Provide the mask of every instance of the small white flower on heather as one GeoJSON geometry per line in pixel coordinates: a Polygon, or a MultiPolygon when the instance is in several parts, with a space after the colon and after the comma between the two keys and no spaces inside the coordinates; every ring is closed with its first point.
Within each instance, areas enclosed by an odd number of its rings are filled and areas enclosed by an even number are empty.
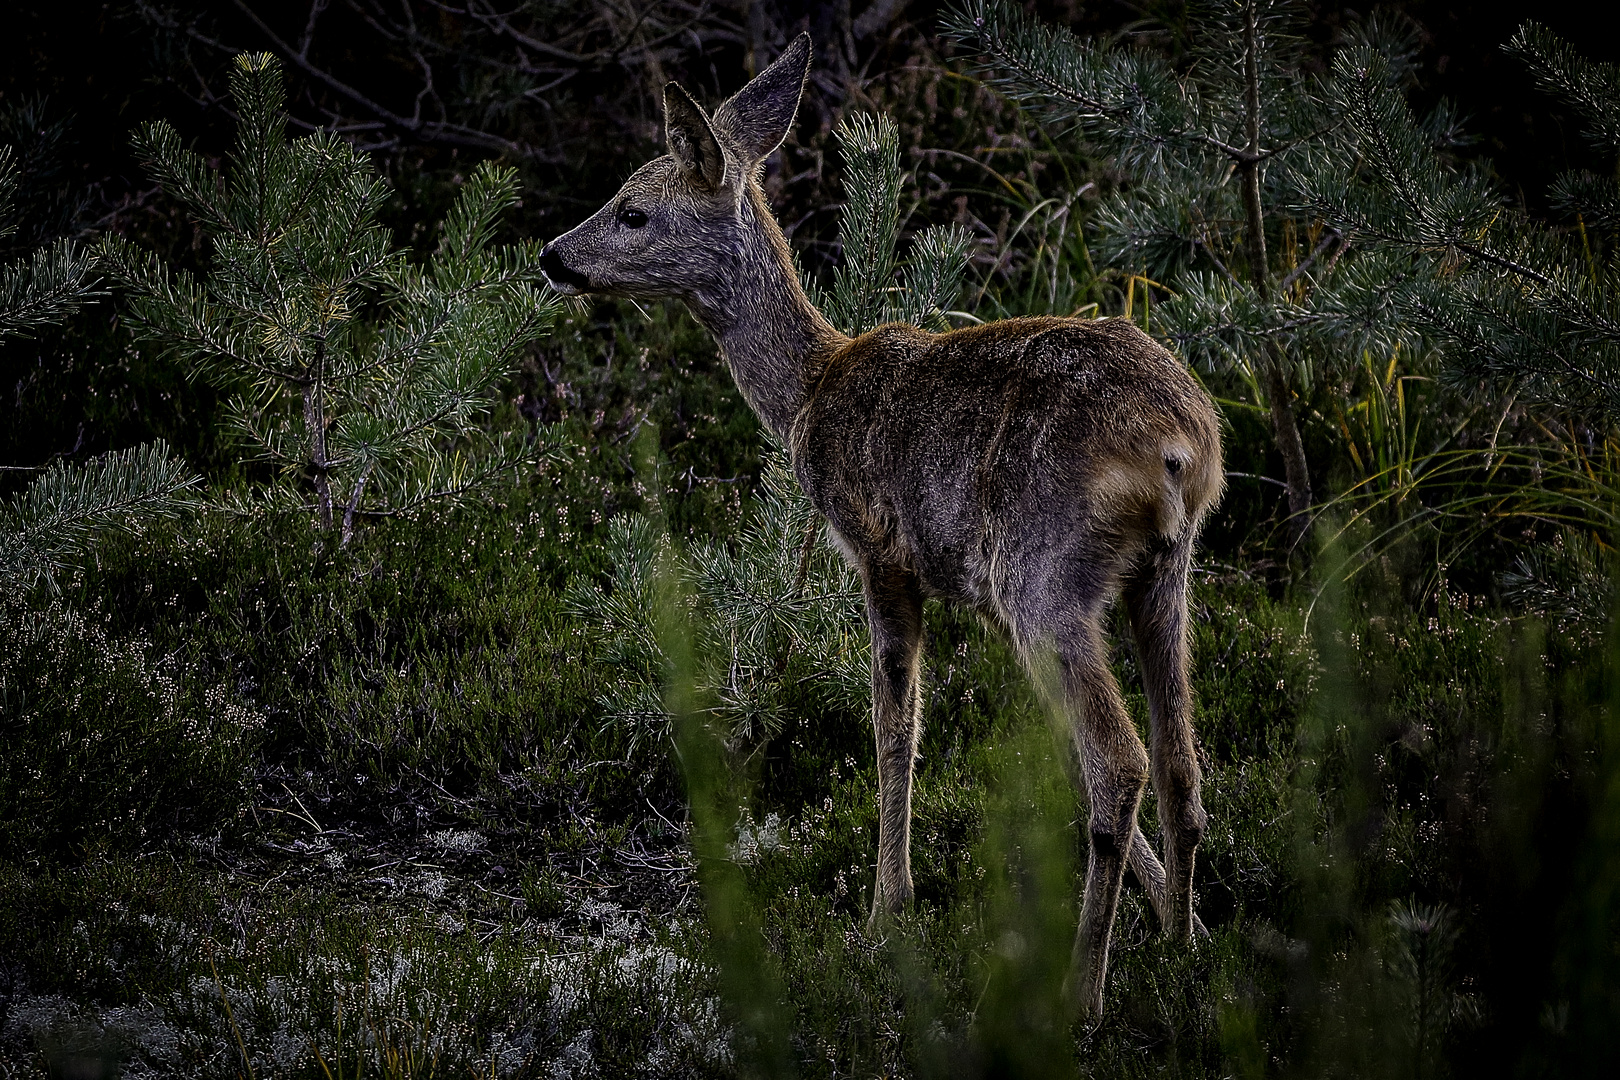
{"type": "Polygon", "coordinates": [[[488,841],[484,834],[471,830],[444,829],[429,834],[424,838],[427,845],[449,853],[462,854],[469,854],[486,846],[488,841]]]}

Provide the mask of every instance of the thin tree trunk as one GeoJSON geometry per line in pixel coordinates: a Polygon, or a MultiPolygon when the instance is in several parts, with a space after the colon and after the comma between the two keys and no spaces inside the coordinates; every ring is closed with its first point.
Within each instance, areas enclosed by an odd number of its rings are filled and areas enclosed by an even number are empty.
{"type": "Polygon", "coordinates": [[[317,514],[320,527],[325,531],[332,528],[332,501],[329,482],[325,435],[323,377],[325,343],[322,339],[317,344],[315,360],[309,377],[305,384],[303,406],[305,424],[310,436],[311,464],[317,496],[317,514]]]}
{"type": "MultiPolygon", "coordinates": [[[[1258,67],[1258,39],[1256,5],[1251,2],[1245,9],[1246,155],[1240,164],[1243,198],[1247,221],[1247,254],[1252,282],[1262,301],[1268,302],[1271,294],[1260,192],[1260,101],[1258,67]]],[[[1275,444],[1283,459],[1292,534],[1296,542],[1304,536],[1312,500],[1309,472],[1299,428],[1292,406],[1285,358],[1274,344],[1265,348],[1260,366],[1274,431],[1275,444]]]]}
{"type": "Polygon", "coordinates": [[[1290,527],[1296,541],[1304,536],[1312,503],[1310,479],[1301,434],[1290,403],[1291,391],[1284,371],[1284,361],[1274,348],[1269,348],[1265,363],[1265,379],[1275,443],[1283,459],[1290,516],[1290,527]]]}
{"type": "Polygon", "coordinates": [[[362,497],[363,492],[373,466],[369,463],[361,472],[354,485],[353,491],[342,520],[340,548],[346,548],[353,536],[353,519],[362,497]]]}

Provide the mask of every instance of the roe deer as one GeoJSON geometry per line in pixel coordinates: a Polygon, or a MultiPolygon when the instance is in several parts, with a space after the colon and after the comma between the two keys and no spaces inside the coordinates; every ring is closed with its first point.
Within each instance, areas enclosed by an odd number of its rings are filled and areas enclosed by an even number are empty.
{"type": "Polygon", "coordinates": [[[1127,862],[1147,890],[1166,933],[1184,940],[1201,927],[1191,910],[1194,854],[1205,827],[1192,726],[1187,649],[1187,589],[1193,543],[1223,484],[1217,415],[1207,394],[1174,357],[1126,319],[1018,318],[937,334],[894,323],[850,339],[833,328],[802,291],[789,248],[758,183],[761,165],[792,127],[808,70],[811,41],[802,34],[777,60],[710,116],[674,82],[664,88],[668,153],[641,167],[602,210],[543,248],[542,267],[559,292],[682,299],[713,335],[747,403],[789,448],[798,480],[861,575],[869,614],[880,808],[874,920],[907,904],[913,893],[909,862],[910,794],[921,716],[918,662],[925,596],[967,604],[1009,633],[1027,667],[1053,655],[1090,805],[1090,856],[1073,962],[1080,1009],[1100,1016],[1110,935],[1127,862]],[[1150,761],[1112,677],[1102,626],[1107,607],[1122,593],[1139,653],[1151,717],[1151,772],[1164,839],[1162,866],[1136,823],[1150,761]]]}

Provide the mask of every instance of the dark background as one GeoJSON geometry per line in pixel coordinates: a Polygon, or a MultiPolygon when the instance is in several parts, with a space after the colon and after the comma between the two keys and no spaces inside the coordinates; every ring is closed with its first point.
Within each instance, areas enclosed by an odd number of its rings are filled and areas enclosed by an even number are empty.
{"type": "MultiPolygon", "coordinates": [[[[11,10],[0,39],[0,102],[43,99],[54,116],[72,116],[76,147],[72,168],[80,182],[94,191],[94,209],[111,224],[136,211],[144,185],[127,148],[129,132],[141,121],[165,117],[205,148],[224,149],[231,125],[220,103],[229,56],[237,50],[277,50],[274,40],[246,13],[251,10],[287,44],[296,44],[308,17],[308,4],[216,0],[168,5],[66,1],[23,4],[11,10]]],[[[1600,31],[1607,4],[1473,4],[1412,1],[1379,5],[1312,4],[1311,36],[1325,45],[1344,26],[1376,10],[1398,13],[1414,22],[1423,43],[1419,103],[1446,97],[1460,104],[1481,152],[1529,207],[1539,206],[1548,181],[1564,168],[1596,164],[1570,114],[1532,86],[1522,67],[1500,49],[1519,25],[1534,17],[1574,43],[1589,58],[1613,62],[1620,54],[1615,35],[1600,31]]],[[[640,146],[626,145],[623,134],[649,139],[658,122],[656,98],[645,94],[642,73],[606,57],[578,67],[554,94],[599,110],[599,120],[571,127],[522,116],[505,122],[534,153],[537,178],[563,175],[595,165],[607,171],[637,158],[640,146]]],[[[372,100],[407,115],[416,84],[403,49],[340,0],[323,11],[312,56],[323,69],[372,100]]],[[[1186,17],[1182,3],[1110,3],[1027,4],[1040,16],[1086,34],[1174,31],[1186,17]]],[[[710,100],[743,82],[747,43],[704,35],[702,23],[659,66],[710,100]]],[[[858,43],[858,76],[911,62],[933,37],[942,3],[897,3],[898,15],[885,30],[858,43]]],[[[774,41],[836,22],[841,13],[872,5],[779,2],[737,7],[766,7],[774,41]]],[[[306,122],[323,123],[313,101],[338,97],[309,74],[289,64],[288,78],[295,109],[306,122]]],[[[399,157],[441,168],[449,147],[393,130],[399,157]]],[[[713,4],[712,24],[746,24],[750,15],[713,4]]],[[[566,194],[549,193],[546,202],[572,203],[566,194]]],[[[830,64],[821,41],[817,41],[821,68],[830,64]]],[[[576,196],[581,206],[594,206],[594,195],[576,196]]],[[[436,5],[417,3],[426,18],[436,5]]],[[[449,31],[457,20],[441,16],[449,31]]]]}

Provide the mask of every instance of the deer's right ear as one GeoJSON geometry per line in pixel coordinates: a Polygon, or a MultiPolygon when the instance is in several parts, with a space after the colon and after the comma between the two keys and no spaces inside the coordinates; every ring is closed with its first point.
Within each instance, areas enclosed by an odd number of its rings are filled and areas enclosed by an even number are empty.
{"type": "Polygon", "coordinates": [[[666,139],[669,152],[692,181],[706,191],[716,190],[723,184],[725,168],[724,156],[707,117],[701,108],[684,89],[671,81],[663,90],[666,118],[666,139]]]}
{"type": "Polygon", "coordinates": [[[765,158],[783,141],[793,124],[808,74],[811,57],[811,40],[808,33],[801,33],[776,60],[715,111],[715,125],[736,144],[751,166],[765,158]]]}

